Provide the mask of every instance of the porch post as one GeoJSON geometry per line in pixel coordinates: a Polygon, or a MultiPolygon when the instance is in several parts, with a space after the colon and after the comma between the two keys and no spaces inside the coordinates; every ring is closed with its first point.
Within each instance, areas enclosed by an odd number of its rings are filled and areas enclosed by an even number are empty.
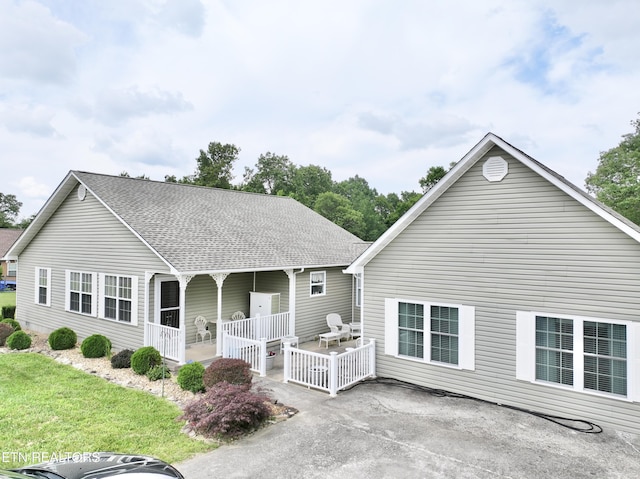
{"type": "Polygon", "coordinates": [[[223,348],[222,323],[222,290],[223,284],[228,275],[227,273],[216,273],[209,275],[215,280],[217,287],[217,311],[216,344],[216,356],[221,356],[223,348]]]}
{"type": "Polygon", "coordinates": [[[149,346],[150,342],[148,327],[149,319],[149,311],[150,307],[149,303],[150,291],[150,282],[154,275],[154,273],[149,272],[145,271],[144,277],[145,283],[144,287],[145,291],[144,295],[143,318],[144,316],[144,341],[143,346],[149,346]]]}
{"type": "Polygon", "coordinates": [[[297,272],[294,272],[291,268],[285,271],[289,279],[289,310],[288,333],[289,336],[295,336],[295,321],[296,299],[296,276],[297,272]]]}
{"type": "Polygon", "coordinates": [[[180,306],[179,313],[180,334],[179,341],[179,363],[183,365],[186,361],[186,289],[189,282],[195,276],[191,275],[179,275],[178,278],[180,290],[180,297],[179,302],[180,306]]]}

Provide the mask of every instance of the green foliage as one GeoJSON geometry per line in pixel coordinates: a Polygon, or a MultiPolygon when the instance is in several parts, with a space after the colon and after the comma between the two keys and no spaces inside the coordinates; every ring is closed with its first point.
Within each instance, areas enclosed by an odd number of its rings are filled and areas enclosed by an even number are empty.
{"type": "Polygon", "coordinates": [[[151,346],[145,346],[135,351],[131,357],[131,366],[134,371],[135,372],[140,375],[144,375],[153,367],[162,364],[162,358],[158,350],[151,346]]]}
{"type": "Polygon", "coordinates": [[[333,192],[326,192],[319,195],[314,206],[314,210],[318,213],[344,229],[361,238],[365,235],[365,226],[364,218],[362,213],[354,209],[348,199],[343,196],[333,192]]]}
{"type": "Polygon", "coordinates": [[[8,324],[12,327],[14,331],[18,331],[22,329],[18,321],[14,319],[10,318],[9,318],[1,320],[0,322],[3,323],[8,324]]]}
{"type": "Polygon", "coordinates": [[[75,332],[71,329],[67,327],[63,327],[54,331],[49,335],[48,340],[49,346],[54,350],[66,350],[75,347],[77,340],[77,336],[75,332]]]}
{"type": "Polygon", "coordinates": [[[111,357],[111,362],[112,368],[117,369],[125,369],[131,367],[131,358],[135,351],[128,349],[124,349],[111,357]]]}
{"type": "Polygon", "coordinates": [[[447,171],[444,167],[440,166],[433,166],[429,168],[426,177],[420,178],[419,183],[424,193],[428,192],[428,191],[446,175],[447,171]]]}
{"type": "Polygon", "coordinates": [[[10,324],[0,322],[0,347],[5,346],[7,338],[12,334],[14,333],[14,331],[10,324]]]}
{"type": "Polygon", "coordinates": [[[640,224],[640,118],[631,122],[635,129],[633,133],[623,135],[623,139],[618,146],[600,154],[598,166],[595,173],[589,173],[585,181],[588,192],[595,195],[599,201],[610,207],[636,224],[640,224]]]}
{"type": "MultiPolygon", "coordinates": [[[[237,161],[240,149],[232,144],[222,144],[218,142],[209,143],[207,151],[200,150],[200,156],[196,159],[197,165],[197,169],[194,175],[190,178],[183,178],[182,183],[191,182],[197,185],[227,189],[231,189],[231,185],[233,164],[237,161]]],[[[171,181],[166,176],[165,181],[171,181]]]]}
{"type": "Polygon", "coordinates": [[[156,365],[147,371],[146,375],[149,380],[154,381],[159,380],[163,378],[167,378],[171,377],[171,373],[168,367],[164,365],[156,365]]]}
{"type": "Polygon", "coordinates": [[[2,306],[1,313],[1,317],[3,318],[10,319],[14,319],[15,317],[16,306],[14,305],[4,305],[6,306],[2,306]]]}
{"type": "Polygon", "coordinates": [[[253,377],[250,368],[250,364],[243,360],[231,358],[224,358],[213,361],[207,368],[204,373],[203,378],[204,387],[208,389],[221,382],[226,382],[231,384],[244,385],[250,387],[253,377]]]}
{"type": "Polygon", "coordinates": [[[98,334],[94,334],[86,338],[81,344],[81,352],[85,358],[96,358],[108,356],[111,350],[111,343],[109,339],[102,335],[98,334]]]}
{"type": "Polygon", "coordinates": [[[6,194],[0,193],[0,228],[8,228],[14,226],[14,222],[17,217],[21,207],[22,207],[22,203],[18,201],[15,195],[11,194],[6,194]]]}
{"type": "Polygon", "coordinates": [[[28,349],[31,345],[32,340],[28,334],[23,331],[19,330],[14,332],[8,337],[6,341],[6,345],[11,349],[16,350],[21,350],[28,349]]]}
{"type": "Polygon", "coordinates": [[[190,363],[184,365],[179,369],[177,377],[177,382],[182,389],[188,391],[195,393],[204,391],[203,375],[205,370],[204,366],[198,362],[190,363]]]}
{"type": "Polygon", "coordinates": [[[292,178],[294,173],[295,167],[287,156],[267,152],[259,156],[256,166],[256,171],[249,168],[245,168],[243,190],[259,193],[264,193],[272,195],[281,194],[287,195],[291,190],[292,178]]]}
{"type": "Polygon", "coordinates": [[[194,431],[206,437],[218,437],[230,439],[236,438],[258,429],[270,416],[270,410],[267,404],[269,398],[265,395],[255,393],[243,386],[221,382],[211,388],[201,397],[186,406],[182,417],[194,431]]]}

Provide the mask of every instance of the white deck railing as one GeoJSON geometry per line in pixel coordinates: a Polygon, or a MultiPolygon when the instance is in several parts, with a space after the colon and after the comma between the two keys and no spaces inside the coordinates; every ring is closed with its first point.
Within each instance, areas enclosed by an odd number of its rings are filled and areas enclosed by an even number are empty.
{"type": "Polygon", "coordinates": [[[329,392],[331,396],[336,396],[337,392],[368,377],[375,377],[375,340],[371,339],[368,344],[355,348],[350,348],[342,354],[331,352],[329,355],[307,351],[291,347],[289,343],[284,343],[284,382],[286,383],[290,381],[329,392]]]}
{"type": "Polygon", "coordinates": [[[222,324],[223,338],[225,333],[234,336],[249,339],[257,340],[265,338],[267,342],[278,340],[290,334],[289,332],[290,322],[290,316],[289,312],[284,312],[271,315],[259,316],[239,320],[225,321],[222,324]]]}
{"type": "Polygon", "coordinates": [[[257,340],[235,336],[229,334],[225,332],[223,334],[223,346],[222,357],[228,358],[242,359],[251,365],[251,370],[259,373],[262,377],[266,376],[266,364],[267,342],[264,338],[257,340]]]}
{"type": "Polygon", "coordinates": [[[155,347],[164,357],[177,361],[183,361],[184,358],[180,356],[184,351],[182,336],[182,332],[180,329],[153,323],[146,323],[146,333],[148,341],[148,345],[155,347]]]}

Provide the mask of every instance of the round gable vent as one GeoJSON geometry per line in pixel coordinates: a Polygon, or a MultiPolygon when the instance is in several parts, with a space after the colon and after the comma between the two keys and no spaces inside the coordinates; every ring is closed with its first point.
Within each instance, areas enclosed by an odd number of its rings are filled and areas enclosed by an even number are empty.
{"type": "Polygon", "coordinates": [[[491,157],[486,160],[483,166],[483,175],[488,181],[492,182],[496,182],[500,181],[507,175],[508,171],[508,164],[506,160],[499,156],[491,157]]]}
{"type": "Polygon", "coordinates": [[[80,185],[78,188],[77,192],[77,196],[80,201],[82,201],[85,199],[86,195],[86,188],[84,185],[80,185]]]}

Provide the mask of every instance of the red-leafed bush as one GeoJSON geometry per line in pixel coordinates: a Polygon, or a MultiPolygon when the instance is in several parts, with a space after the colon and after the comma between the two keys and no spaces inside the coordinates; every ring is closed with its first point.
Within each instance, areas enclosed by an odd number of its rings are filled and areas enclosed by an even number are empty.
{"type": "Polygon", "coordinates": [[[253,376],[250,369],[250,364],[244,360],[231,358],[222,358],[211,363],[206,369],[203,376],[204,387],[208,389],[221,382],[226,382],[230,384],[246,385],[249,390],[253,376]]]}
{"type": "Polygon", "coordinates": [[[180,419],[185,420],[193,431],[206,437],[216,437],[228,439],[236,438],[259,428],[270,416],[271,412],[267,403],[269,399],[266,395],[249,390],[245,385],[238,385],[221,382],[211,387],[201,398],[192,402],[185,407],[184,412],[180,419]]]}

